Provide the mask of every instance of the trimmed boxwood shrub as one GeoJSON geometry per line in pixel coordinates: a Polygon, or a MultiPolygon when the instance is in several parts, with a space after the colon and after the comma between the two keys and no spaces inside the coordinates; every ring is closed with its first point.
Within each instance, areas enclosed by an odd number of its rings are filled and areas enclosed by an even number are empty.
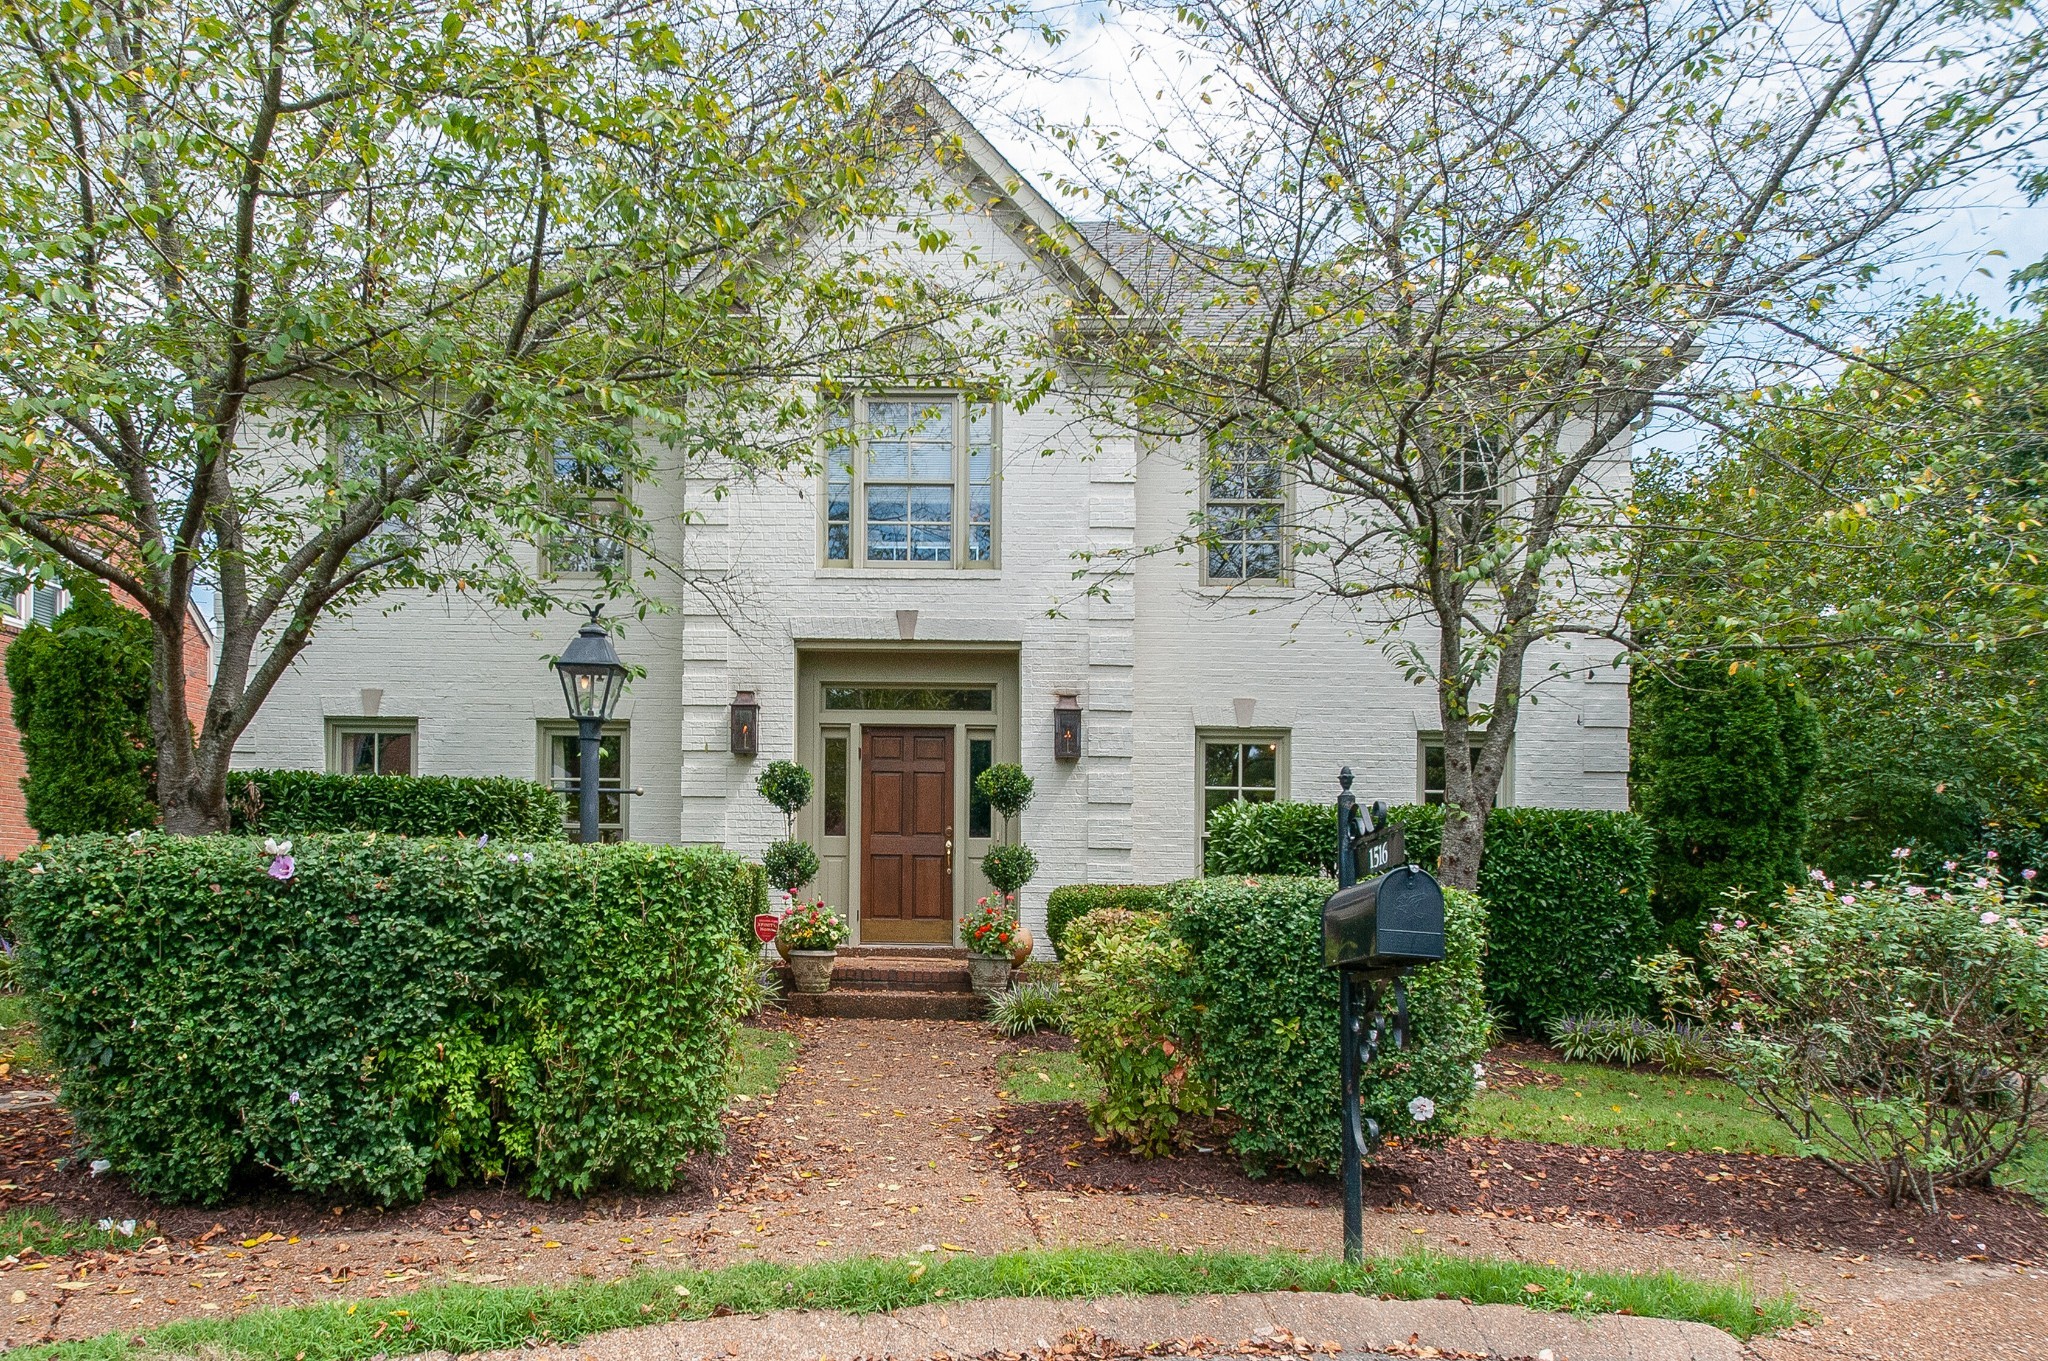
{"type": "Polygon", "coordinates": [[[1220,806],[1210,813],[1204,873],[1214,875],[1335,875],[1336,815],[1334,805],[1293,802],[1234,801],[1220,806]]]}
{"type": "Polygon", "coordinates": [[[368,834],[297,837],[288,856],[247,838],[134,835],[74,837],[28,851],[9,883],[29,1006],[54,1060],[85,1147],[149,1196],[204,1204],[265,1182],[331,1200],[388,1204],[418,1200],[432,1179],[512,1178],[535,1194],[582,1193],[602,1182],[666,1189],[689,1153],[718,1148],[743,973],[753,955],[732,927],[757,880],[742,860],[721,850],[401,838],[368,834]]]}
{"type": "MultiPolygon", "coordinates": [[[[1636,1014],[1648,1011],[1650,998],[1636,973],[1635,962],[1656,952],[1661,938],[1649,901],[1655,841],[1647,822],[1631,813],[1517,807],[1497,809],[1490,815],[1478,887],[1492,922],[1485,976],[1490,999],[1510,1024],[1526,1033],[1539,1033],[1556,1015],[1600,1011],[1636,1014]]],[[[1433,867],[1442,841],[1443,807],[1425,804],[1396,809],[1411,861],[1433,867]]]]}
{"type": "MultiPolygon", "coordinates": [[[[1659,935],[1649,900],[1655,840],[1645,820],[1631,813],[1511,807],[1490,814],[1479,886],[1492,926],[1485,978],[1490,998],[1512,1025],[1534,1034],[1560,1014],[1602,1011],[1637,1013],[1647,1008],[1648,996],[1635,974],[1634,961],[1658,949],[1659,935]]],[[[1232,803],[1217,809],[1210,822],[1210,872],[1240,875],[1327,873],[1334,850],[1334,809],[1324,804],[1232,803]],[[1316,845],[1324,845],[1323,860],[1314,859],[1316,845]]],[[[1444,811],[1439,805],[1408,805],[1390,811],[1402,827],[1410,861],[1433,869],[1440,849],[1444,811]]]]}
{"type": "MultiPolygon", "coordinates": [[[[1341,1154],[1338,978],[1320,960],[1320,916],[1329,881],[1303,877],[1234,878],[1212,877],[1177,885],[1169,923],[1191,955],[1178,1026],[1200,1055],[1200,1071],[1212,1085],[1217,1106],[1240,1122],[1230,1144],[1255,1175],[1280,1167],[1311,1171],[1335,1167],[1341,1154]]],[[[1488,933],[1487,911],[1476,895],[1446,890],[1446,960],[1416,971],[1408,981],[1410,1028],[1405,1048],[1385,1051],[1365,1072],[1365,1107],[1386,1135],[1427,1142],[1455,1133],[1459,1112],[1472,1095],[1488,1029],[1481,971],[1488,933]]]]}
{"type": "Polygon", "coordinates": [[[1120,909],[1135,912],[1154,912],[1164,910],[1167,900],[1167,886],[1073,884],[1056,887],[1048,894],[1046,913],[1046,931],[1056,955],[1063,960],[1066,956],[1063,941],[1070,923],[1089,912],[1099,909],[1120,909]]]}
{"type": "Polygon", "coordinates": [[[227,779],[232,830],[284,838],[319,832],[372,831],[417,837],[482,835],[530,841],[566,839],[563,795],[542,783],[505,777],[391,776],[346,776],[295,770],[233,771],[227,779]]]}

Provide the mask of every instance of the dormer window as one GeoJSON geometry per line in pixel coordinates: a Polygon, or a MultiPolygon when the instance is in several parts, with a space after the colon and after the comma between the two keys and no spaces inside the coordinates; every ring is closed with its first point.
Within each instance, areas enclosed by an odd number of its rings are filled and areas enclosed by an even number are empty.
{"type": "Polygon", "coordinates": [[[996,560],[997,425],[995,407],[956,395],[876,395],[854,398],[831,413],[826,429],[823,558],[826,566],[992,568],[996,560]]]}

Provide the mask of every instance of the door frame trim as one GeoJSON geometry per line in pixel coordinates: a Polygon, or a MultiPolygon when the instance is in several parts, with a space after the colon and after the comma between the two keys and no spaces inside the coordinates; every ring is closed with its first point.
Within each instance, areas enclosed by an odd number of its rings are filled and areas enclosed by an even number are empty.
{"type": "Polygon", "coordinates": [[[864,776],[860,755],[862,729],[867,726],[953,728],[956,848],[952,917],[957,924],[977,895],[989,892],[979,873],[979,860],[995,839],[957,835],[969,828],[969,733],[993,737],[995,762],[1020,760],[1019,700],[1020,649],[1016,644],[836,643],[798,646],[796,660],[797,759],[823,779],[825,732],[844,733],[848,739],[846,836],[823,836],[823,791],[799,814],[798,832],[819,850],[822,871],[812,891],[846,914],[854,944],[861,944],[859,898],[862,837],[861,798],[864,776]],[[824,711],[822,690],[826,684],[987,686],[995,690],[994,711],[824,711]]]}

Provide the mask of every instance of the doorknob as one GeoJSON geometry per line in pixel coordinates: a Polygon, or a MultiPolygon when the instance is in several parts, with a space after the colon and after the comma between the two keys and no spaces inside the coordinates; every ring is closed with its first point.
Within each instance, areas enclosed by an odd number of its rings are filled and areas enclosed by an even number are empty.
{"type": "Polygon", "coordinates": [[[950,828],[948,829],[944,845],[945,855],[946,872],[950,875],[953,870],[953,840],[950,828]]]}

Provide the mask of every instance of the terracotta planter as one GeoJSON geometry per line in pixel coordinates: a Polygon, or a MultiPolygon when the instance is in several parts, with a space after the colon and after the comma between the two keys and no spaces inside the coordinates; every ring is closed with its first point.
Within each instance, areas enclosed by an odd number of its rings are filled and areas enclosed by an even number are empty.
{"type": "Polygon", "coordinates": [[[783,961],[788,964],[791,960],[792,952],[791,948],[779,933],[774,943],[777,951],[783,961]]]}
{"type": "Polygon", "coordinates": [[[1035,940],[1027,928],[1020,927],[1013,939],[1009,957],[1012,965],[1021,966],[1031,958],[1035,947],[1035,940]]]}
{"type": "Polygon", "coordinates": [[[984,993],[1004,990],[1010,982],[1011,963],[1007,957],[969,953],[968,959],[971,987],[975,992],[984,993]]]}
{"type": "Polygon", "coordinates": [[[832,950],[809,950],[796,949],[787,952],[796,993],[825,993],[830,986],[836,952],[832,950]]]}

